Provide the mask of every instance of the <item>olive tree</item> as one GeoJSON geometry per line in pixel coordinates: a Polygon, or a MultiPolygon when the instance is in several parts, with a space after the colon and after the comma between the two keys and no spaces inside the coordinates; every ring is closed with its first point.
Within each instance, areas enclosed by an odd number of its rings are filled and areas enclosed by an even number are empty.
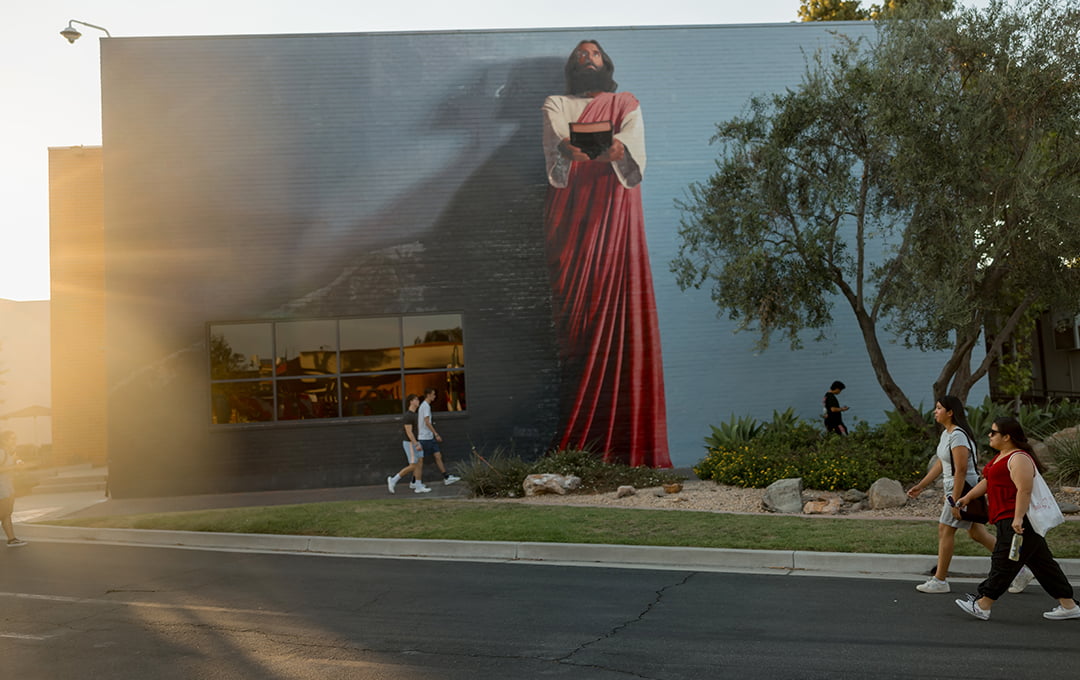
{"type": "Polygon", "coordinates": [[[898,411],[914,424],[922,418],[892,377],[882,344],[894,339],[919,350],[946,350],[947,358],[931,388],[935,397],[948,393],[963,398],[988,371],[1027,314],[1044,307],[1075,309],[1080,298],[1080,141],[1080,9],[1077,1],[1034,0],[1016,5],[994,2],[984,10],[959,9],[947,13],[898,11],[880,22],[872,40],[838,40],[839,47],[810,58],[801,84],[783,93],[752,98],[742,116],[719,124],[714,140],[722,146],[715,174],[689,188],[684,202],[679,255],[671,264],[682,288],[708,286],[717,307],[741,328],[756,331],[763,349],[777,333],[798,348],[805,330],[820,336],[833,324],[837,302],[854,316],[879,383],[898,411]],[[986,354],[973,352],[984,337],[986,354]]]}

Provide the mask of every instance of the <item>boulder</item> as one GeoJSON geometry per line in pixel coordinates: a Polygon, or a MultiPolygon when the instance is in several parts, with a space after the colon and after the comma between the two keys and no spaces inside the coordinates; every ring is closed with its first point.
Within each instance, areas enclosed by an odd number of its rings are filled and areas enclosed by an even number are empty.
{"type": "Polygon", "coordinates": [[[615,494],[615,498],[621,498],[633,495],[636,493],[636,489],[632,486],[628,485],[623,485],[618,487],[615,494]]]}
{"type": "Polygon", "coordinates": [[[842,504],[839,496],[833,496],[825,498],[810,500],[803,505],[803,514],[818,514],[835,515],[840,513],[842,504]]]}
{"type": "Polygon", "coordinates": [[[668,494],[675,494],[681,492],[684,486],[680,483],[672,483],[670,484],[664,484],[663,487],[664,491],[668,494]]]}
{"type": "Polygon", "coordinates": [[[898,481],[885,478],[880,478],[871,486],[868,493],[870,509],[880,509],[896,507],[903,507],[907,502],[908,498],[901,485],[898,481]]]}
{"type": "Polygon", "coordinates": [[[803,508],[802,493],[802,478],[790,478],[777,481],[768,486],[762,497],[762,505],[768,512],[791,513],[801,513],[803,508]]]}
{"type": "Polygon", "coordinates": [[[523,489],[526,496],[532,496],[550,493],[565,495],[567,491],[579,488],[581,484],[581,479],[575,475],[565,476],[553,473],[529,474],[523,482],[523,489]]]}
{"type": "Polygon", "coordinates": [[[857,489],[850,489],[841,493],[841,498],[845,503],[857,504],[867,499],[867,494],[857,489]]]}
{"type": "Polygon", "coordinates": [[[1059,502],[1060,511],[1064,514],[1075,514],[1080,513],[1080,506],[1075,503],[1068,501],[1063,501],[1059,502]]]}

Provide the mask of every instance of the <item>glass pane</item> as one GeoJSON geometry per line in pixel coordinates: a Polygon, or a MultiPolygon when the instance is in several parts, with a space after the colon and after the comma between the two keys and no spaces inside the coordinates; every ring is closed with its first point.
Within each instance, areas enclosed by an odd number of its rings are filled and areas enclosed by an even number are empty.
{"type": "Polygon", "coordinates": [[[342,373],[348,373],[399,370],[401,365],[400,338],[400,322],[398,317],[388,318],[356,319],[342,320],[340,326],[342,353],[342,373]]]}
{"type": "Polygon", "coordinates": [[[432,412],[447,411],[464,411],[466,402],[465,397],[465,371],[412,373],[405,375],[406,395],[411,393],[423,396],[428,388],[436,388],[436,398],[432,403],[432,412]]]}
{"type": "Polygon", "coordinates": [[[271,325],[264,323],[257,324],[224,324],[211,326],[209,342],[212,379],[231,379],[269,377],[271,373],[272,342],[271,325]]]}
{"type": "Polygon", "coordinates": [[[334,418],[338,417],[338,391],[336,378],[306,378],[302,379],[277,380],[278,420],[288,420],[334,418]]]}
{"type": "Polygon", "coordinates": [[[272,383],[268,381],[258,381],[256,382],[221,383],[212,385],[212,410],[211,419],[213,424],[235,424],[273,421],[274,408],[272,383]]]}
{"type": "Polygon", "coordinates": [[[343,415],[347,417],[376,415],[399,414],[403,411],[400,374],[391,374],[356,376],[342,376],[343,396],[343,415]]]}
{"type": "Polygon", "coordinates": [[[280,376],[326,375],[337,373],[337,322],[333,320],[319,320],[317,321],[283,322],[275,323],[276,341],[275,346],[277,373],[280,376]]]}
{"type": "Polygon", "coordinates": [[[403,320],[404,356],[406,369],[442,368],[463,368],[463,341],[462,318],[459,314],[405,317],[403,320]]]}

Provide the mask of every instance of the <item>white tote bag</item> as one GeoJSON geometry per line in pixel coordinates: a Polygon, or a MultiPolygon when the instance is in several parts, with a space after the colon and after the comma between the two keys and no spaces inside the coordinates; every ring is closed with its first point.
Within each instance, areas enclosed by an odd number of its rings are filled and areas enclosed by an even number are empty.
{"type": "Polygon", "coordinates": [[[1064,517],[1048,486],[1040,473],[1036,471],[1033,484],[1029,508],[1027,514],[1033,529],[1040,535],[1045,537],[1048,531],[1064,522],[1064,517]]]}

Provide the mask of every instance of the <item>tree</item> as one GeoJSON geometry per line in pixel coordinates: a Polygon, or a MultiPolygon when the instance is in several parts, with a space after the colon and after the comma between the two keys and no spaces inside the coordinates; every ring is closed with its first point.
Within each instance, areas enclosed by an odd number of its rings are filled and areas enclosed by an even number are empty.
{"type": "Polygon", "coordinates": [[[762,349],[777,332],[799,347],[803,330],[822,332],[832,324],[834,300],[845,303],[854,316],[879,383],[898,411],[913,425],[923,420],[891,376],[880,339],[886,333],[919,350],[948,350],[948,357],[931,389],[935,397],[948,393],[963,398],[999,357],[1029,310],[1048,307],[1075,310],[1080,299],[1080,59],[1076,42],[1080,21],[1078,1],[1036,0],[1011,8],[996,0],[985,11],[961,10],[944,15],[897,10],[870,41],[843,40],[837,50],[811,58],[802,84],[782,94],[752,99],[744,116],[719,124],[714,140],[723,144],[715,175],[691,186],[683,208],[680,251],[672,266],[681,288],[710,284],[713,300],[740,328],[757,330],[762,349]],[[973,352],[984,329],[989,339],[984,359],[973,364],[973,352]]]}
{"type": "Polygon", "coordinates": [[[890,13],[908,9],[916,6],[942,13],[952,10],[955,5],[954,0],[886,0],[880,5],[871,5],[869,9],[862,9],[861,0],[803,0],[797,14],[801,21],[842,21],[884,19],[890,13]]]}

